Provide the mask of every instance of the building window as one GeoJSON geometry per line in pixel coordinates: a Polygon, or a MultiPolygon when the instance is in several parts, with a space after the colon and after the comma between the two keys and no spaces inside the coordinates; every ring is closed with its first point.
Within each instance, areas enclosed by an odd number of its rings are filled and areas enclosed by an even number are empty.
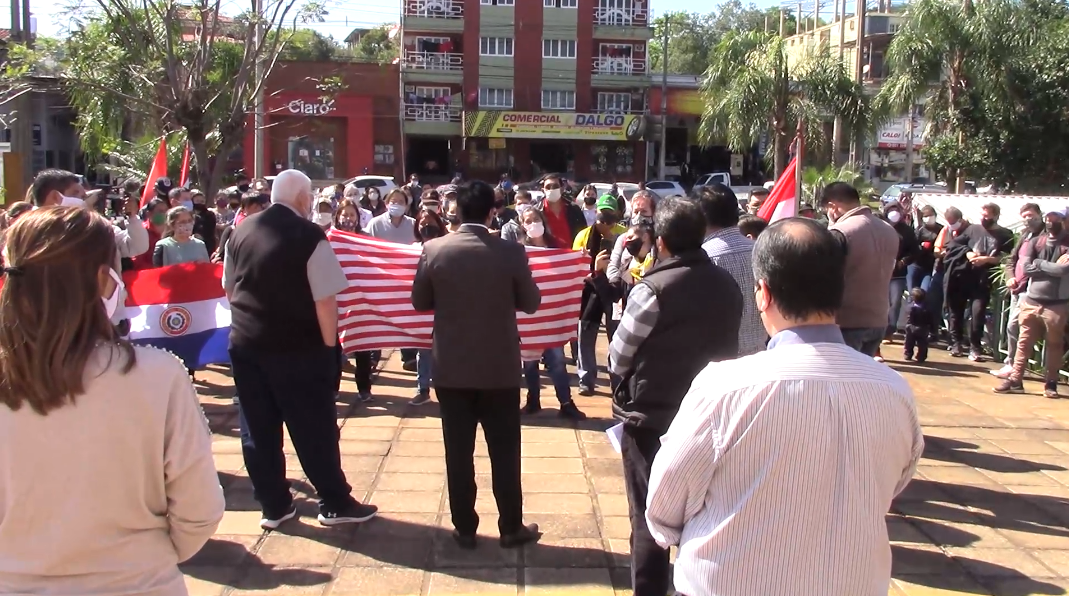
{"type": "Polygon", "coordinates": [[[490,149],[490,139],[474,138],[468,139],[469,147],[469,167],[473,170],[486,170],[501,171],[509,168],[508,157],[508,152],[506,148],[494,149],[490,149]]]}
{"type": "Polygon", "coordinates": [[[634,147],[626,143],[611,143],[609,144],[597,144],[591,145],[591,161],[590,168],[592,173],[598,175],[631,175],[635,167],[634,147]]]}
{"type": "Polygon", "coordinates": [[[541,108],[548,110],[574,110],[576,96],[575,91],[554,90],[542,90],[542,101],[541,108]]]}
{"type": "Polygon", "coordinates": [[[901,27],[901,24],[897,23],[891,23],[888,27],[888,32],[891,34],[896,34],[900,31],[901,27]]]}
{"type": "Polygon", "coordinates": [[[513,107],[513,89],[506,89],[481,88],[479,91],[479,106],[485,108],[503,108],[507,109],[513,107]]]}
{"type": "Polygon", "coordinates": [[[577,0],[544,0],[544,7],[551,8],[577,8],[577,0]]]}
{"type": "Polygon", "coordinates": [[[505,37],[482,37],[480,41],[480,53],[484,56],[513,56],[513,38],[505,37]]]}
{"type": "Polygon", "coordinates": [[[509,6],[514,6],[515,0],[481,0],[481,5],[509,6]]]}
{"type": "Polygon", "coordinates": [[[576,58],[576,40],[543,39],[543,58],[561,58],[572,59],[576,58]]]}
{"type": "Polygon", "coordinates": [[[597,94],[597,111],[603,113],[629,113],[631,108],[631,94],[627,93],[610,93],[602,92],[597,94]]]}

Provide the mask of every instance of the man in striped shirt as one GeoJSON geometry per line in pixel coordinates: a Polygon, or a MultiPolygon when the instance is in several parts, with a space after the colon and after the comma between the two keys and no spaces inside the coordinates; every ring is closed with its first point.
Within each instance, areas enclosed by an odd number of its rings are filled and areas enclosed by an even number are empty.
{"type": "Polygon", "coordinates": [[[777,595],[886,596],[890,584],[891,554],[884,517],[894,497],[909,483],[923,450],[923,438],[909,384],[893,370],[848,347],[834,321],[843,297],[845,254],[833,234],[812,220],[796,218],[773,223],[756,241],[753,258],[757,307],[771,338],[766,352],[723,363],[713,363],[697,376],[664,438],[650,477],[646,517],[652,535],[662,547],[678,545],[674,582],[677,592],[689,596],[777,595]]]}

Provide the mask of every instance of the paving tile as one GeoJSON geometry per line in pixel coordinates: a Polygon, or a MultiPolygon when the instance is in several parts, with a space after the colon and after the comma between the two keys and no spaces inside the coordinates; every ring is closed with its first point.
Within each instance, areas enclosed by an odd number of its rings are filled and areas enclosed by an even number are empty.
{"type": "Polygon", "coordinates": [[[401,441],[439,442],[443,442],[443,435],[441,429],[427,428],[402,428],[399,437],[401,441]]]}
{"type": "Polygon", "coordinates": [[[955,484],[976,485],[987,485],[994,484],[995,480],[987,476],[977,469],[962,466],[958,467],[940,467],[932,469],[926,469],[922,472],[927,479],[939,482],[955,484]]]}
{"type": "Polygon", "coordinates": [[[197,567],[225,566],[236,567],[244,562],[260,539],[261,535],[223,535],[215,534],[204,546],[200,551],[182,565],[197,567]]]}
{"type": "Polygon", "coordinates": [[[339,567],[399,567],[421,569],[428,568],[433,548],[433,538],[423,537],[416,538],[404,537],[390,537],[366,535],[357,532],[352,541],[343,550],[338,563],[339,567]]]}
{"type": "Polygon", "coordinates": [[[598,539],[570,539],[552,538],[544,536],[537,544],[525,546],[524,561],[527,567],[541,567],[554,568],[577,567],[604,568],[610,565],[612,555],[604,550],[602,541],[598,539]]]}
{"type": "Polygon", "coordinates": [[[632,596],[633,592],[631,585],[631,574],[629,569],[614,568],[610,570],[610,576],[614,590],[616,596],[632,596]]]}
{"type": "Polygon", "coordinates": [[[581,456],[578,443],[573,441],[569,442],[559,442],[549,443],[529,442],[522,445],[522,456],[525,458],[580,458],[581,456]]]}
{"type": "Polygon", "coordinates": [[[376,490],[389,491],[441,491],[445,485],[446,478],[445,474],[427,473],[384,473],[379,476],[376,490]]]}
{"type": "Polygon", "coordinates": [[[524,574],[525,594],[532,595],[550,595],[589,596],[602,595],[613,596],[614,592],[610,575],[608,569],[553,568],[526,568],[524,574]]]}
{"type": "Polygon", "coordinates": [[[1065,550],[1038,550],[1029,552],[1033,557],[1043,563],[1057,575],[1061,577],[1069,578],[1069,549],[1065,550]]]}
{"type": "Polygon", "coordinates": [[[261,515],[261,511],[226,511],[223,515],[222,519],[216,531],[217,535],[252,535],[259,536],[263,534],[263,530],[259,526],[261,515]]]}
{"type": "Polygon", "coordinates": [[[611,444],[607,443],[586,443],[583,448],[585,457],[589,458],[621,460],[621,454],[617,452],[611,444]]]}
{"type": "Polygon", "coordinates": [[[591,482],[595,490],[598,494],[606,493],[607,494],[627,494],[622,475],[618,477],[595,477],[591,478],[591,482]]]}
{"type": "Polygon", "coordinates": [[[1030,577],[1052,577],[1057,575],[1033,557],[1023,550],[1005,549],[991,549],[969,548],[965,549],[951,548],[949,552],[972,576],[982,579],[990,577],[1011,578],[1023,575],[1030,577]]]}
{"type": "Polygon", "coordinates": [[[575,538],[586,538],[597,539],[601,537],[597,519],[594,515],[555,515],[540,514],[527,516],[528,521],[537,522],[544,535],[552,539],[575,538]]]}
{"type": "Polygon", "coordinates": [[[375,490],[371,497],[371,503],[377,505],[382,512],[399,513],[435,513],[440,510],[442,495],[441,491],[423,491],[419,492],[411,491],[385,491],[375,490]]]}
{"type": "Polygon", "coordinates": [[[239,454],[224,454],[214,453],[213,457],[215,464],[216,470],[222,472],[235,472],[243,469],[245,465],[243,456],[239,454]]]}
{"type": "Polygon", "coordinates": [[[1012,596],[1048,594],[1064,594],[1069,593],[1069,581],[1055,578],[1030,578],[1018,577],[1016,578],[985,578],[984,583],[994,596],[1012,596]]]}
{"type": "Polygon", "coordinates": [[[421,593],[425,572],[420,569],[380,568],[358,568],[348,567],[339,569],[330,591],[331,596],[415,596],[421,593]]]}
{"type": "Polygon", "coordinates": [[[528,474],[580,474],[584,473],[582,460],[578,458],[571,459],[563,458],[524,458],[521,462],[521,472],[528,474]]]}
{"type": "MultiPolygon", "coordinates": [[[[524,494],[543,493],[580,493],[585,494],[589,492],[590,486],[585,475],[581,474],[522,474],[521,479],[524,494]]],[[[491,477],[479,475],[476,480],[484,479],[488,482],[491,477]]]]}
{"type": "Polygon", "coordinates": [[[1026,530],[1012,529],[999,530],[1009,541],[1018,547],[1031,550],[1069,549],[1069,531],[1064,527],[1058,527],[1033,526],[1026,530]]]}
{"type": "Polygon", "coordinates": [[[518,592],[517,569],[464,569],[431,573],[428,592],[428,596],[451,595],[475,595],[516,596],[518,592]]]}
{"type": "Polygon", "coordinates": [[[359,427],[346,425],[341,428],[340,433],[341,442],[344,443],[351,441],[391,441],[395,438],[398,428],[390,426],[365,426],[359,427]]]}
{"type": "Polygon", "coordinates": [[[478,548],[474,550],[467,550],[459,547],[450,535],[443,534],[434,541],[433,556],[432,560],[435,570],[454,568],[514,568],[518,566],[520,549],[504,549],[499,546],[496,535],[492,540],[480,539],[478,548]]]}
{"type": "Polygon", "coordinates": [[[892,546],[892,572],[895,577],[902,575],[939,575],[963,573],[963,569],[955,560],[948,556],[939,548],[933,545],[908,544],[910,545],[896,544],[892,546]]]}
{"type": "Polygon", "coordinates": [[[298,536],[290,536],[273,533],[264,539],[263,543],[256,553],[257,557],[263,564],[273,566],[333,566],[340,554],[340,547],[312,539],[298,536]]]}
{"type": "Polygon", "coordinates": [[[571,514],[585,515],[594,513],[593,503],[589,495],[581,494],[532,493],[524,497],[524,511],[530,514],[567,512],[571,514]]]}
{"type": "Polygon", "coordinates": [[[180,568],[184,574],[184,580],[189,596],[221,596],[234,582],[240,572],[235,566],[196,566],[184,565],[180,568]]]}
{"type": "Polygon", "coordinates": [[[627,539],[605,539],[608,544],[611,561],[612,566],[616,568],[626,568],[629,572],[631,560],[630,555],[630,541],[627,539]]]}
{"type": "Polygon", "coordinates": [[[521,439],[525,443],[568,443],[577,441],[576,431],[569,428],[534,428],[526,427],[522,429],[521,439]]]}
{"type": "Polygon", "coordinates": [[[390,451],[391,455],[405,457],[434,457],[444,459],[445,450],[444,443],[440,441],[436,442],[426,441],[403,441],[395,444],[390,451]]]}
{"type": "Polygon", "coordinates": [[[1059,455],[1064,453],[1051,444],[1042,441],[1028,440],[993,439],[991,442],[1006,452],[1017,456],[1026,455],[1059,455]]]}
{"type": "Polygon", "coordinates": [[[381,513],[368,523],[359,524],[356,534],[358,540],[377,538],[414,538],[431,539],[438,531],[436,522],[438,514],[432,513],[381,513]]]}
{"type": "Polygon", "coordinates": [[[626,494],[614,494],[606,493],[597,495],[597,500],[600,515],[605,516],[629,516],[630,510],[626,494]]]}
{"type": "Polygon", "coordinates": [[[959,596],[963,594],[978,595],[991,595],[991,592],[986,589],[974,579],[964,574],[916,575],[896,575],[892,582],[901,593],[907,596],[959,596]]]}
{"type": "Polygon", "coordinates": [[[323,594],[332,579],[331,567],[320,566],[316,567],[281,567],[258,566],[248,569],[242,577],[236,584],[236,590],[230,593],[240,596],[268,592],[273,595],[279,595],[288,596],[292,595],[311,596],[323,594]]]}
{"type": "Polygon", "coordinates": [[[403,457],[393,453],[387,459],[382,473],[445,473],[445,462],[444,457],[403,457]]]}
{"type": "Polygon", "coordinates": [[[629,539],[631,531],[630,518],[625,516],[610,516],[601,518],[601,528],[603,537],[613,539],[629,539]]]}
{"type": "Polygon", "coordinates": [[[342,453],[342,466],[347,475],[354,473],[376,473],[380,468],[384,458],[381,456],[359,455],[349,455],[342,453]]]}

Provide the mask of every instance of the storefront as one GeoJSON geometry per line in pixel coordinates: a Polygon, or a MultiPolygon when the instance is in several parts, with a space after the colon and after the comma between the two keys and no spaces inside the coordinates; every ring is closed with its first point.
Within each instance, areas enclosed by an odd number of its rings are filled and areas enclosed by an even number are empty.
{"type": "Polygon", "coordinates": [[[590,114],[563,112],[474,111],[464,113],[463,125],[466,160],[461,160],[469,177],[495,180],[507,170],[520,180],[536,179],[544,173],[557,172],[567,173],[581,181],[617,181],[638,182],[644,178],[646,118],[642,115],[608,114],[590,114]]]}
{"type": "Polygon", "coordinates": [[[870,162],[874,179],[887,183],[898,183],[909,182],[919,178],[927,178],[931,175],[925,164],[922,152],[924,145],[924,132],[926,124],[924,117],[916,117],[913,124],[912,161],[912,173],[906,173],[907,144],[909,137],[909,125],[907,117],[893,119],[878,131],[874,149],[869,150],[870,162]]]}

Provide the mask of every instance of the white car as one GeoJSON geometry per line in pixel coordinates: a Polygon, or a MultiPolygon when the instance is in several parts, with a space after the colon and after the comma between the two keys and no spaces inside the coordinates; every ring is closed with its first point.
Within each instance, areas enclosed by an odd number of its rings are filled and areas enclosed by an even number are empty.
{"type": "Polygon", "coordinates": [[[680,183],[674,181],[656,180],[646,182],[646,189],[656,194],[662,199],[677,195],[685,197],[687,193],[680,183]]]}
{"type": "Polygon", "coordinates": [[[374,187],[378,188],[380,192],[380,196],[385,196],[386,192],[397,187],[392,176],[361,175],[347,180],[343,183],[347,186],[351,184],[361,190],[370,187],[374,187]]]}
{"type": "Polygon", "coordinates": [[[726,186],[731,186],[731,177],[729,173],[725,172],[719,172],[717,173],[705,174],[698,178],[693,185],[693,189],[697,189],[715,183],[720,183],[726,186]]]}

